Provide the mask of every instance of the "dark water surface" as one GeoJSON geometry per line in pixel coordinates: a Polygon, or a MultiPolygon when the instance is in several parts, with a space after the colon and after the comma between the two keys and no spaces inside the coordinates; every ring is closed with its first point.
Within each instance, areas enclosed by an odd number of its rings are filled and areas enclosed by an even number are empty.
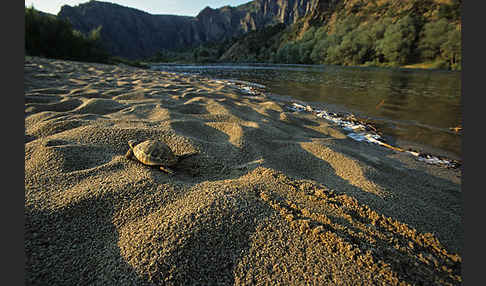
{"type": "Polygon", "coordinates": [[[435,70],[390,69],[380,68],[297,65],[270,65],[266,64],[236,65],[161,65],[153,66],[154,69],[179,72],[194,73],[221,79],[237,79],[265,85],[270,93],[290,96],[308,102],[318,102],[340,107],[357,115],[374,121],[384,134],[401,146],[424,147],[437,152],[457,158],[461,158],[461,136],[448,129],[462,124],[461,91],[461,73],[435,70]]]}

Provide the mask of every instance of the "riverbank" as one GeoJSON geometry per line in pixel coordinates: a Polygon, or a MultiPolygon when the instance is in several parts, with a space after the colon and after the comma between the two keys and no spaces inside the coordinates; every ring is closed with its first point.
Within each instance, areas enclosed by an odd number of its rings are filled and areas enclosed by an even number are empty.
{"type": "Polygon", "coordinates": [[[228,65],[157,65],[150,68],[170,72],[181,72],[206,76],[216,79],[235,79],[259,83],[265,85],[265,92],[288,96],[311,105],[324,105],[324,109],[335,112],[352,114],[373,123],[380,129],[390,142],[405,149],[413,149],[461,161],[462,153],[462,136],[450,130],[462,124],[461,91],[460,72],[424,71],[401,69],[298,65],[270,65],[266,64],[250,65],[228,65]]]}
{"type": "Polygon", "coordinates": [[[393,285],[402,282],[413,284],[460,284],[463,240],[461,179],[460,170],[429,165],[401,152],[353,140],[335,124],[306,112],[294,112],[285,108],[291,103],[288,98],[253,91],[249,85],[199,76],[146,70],[129,67],[30,58],[25,61],[25,240],[27,284],[94,283],[107,285],[182,284],[252,284],[267,283],[296,284],[353,284],[357,281],[393,285]],[[165,141],[176,154],[195,152],[200,153],[180,163],[172,176],[124,157],[130,139],[156,139],[165,141]]]}

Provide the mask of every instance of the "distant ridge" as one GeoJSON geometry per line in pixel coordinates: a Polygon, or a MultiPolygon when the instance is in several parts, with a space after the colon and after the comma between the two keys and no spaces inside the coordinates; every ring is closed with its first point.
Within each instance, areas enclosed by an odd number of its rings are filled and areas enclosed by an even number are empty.
{"type": "Polygon", "coordinates": [[[102,25],[101,35],[109,52],[115,56],[120,56],[133,59],[150,57],[162,50],[171,50],[194,46],[205,42],[218,41],[240,35],[270,25],[279,23],[292,24],[299,18],[311,12],[319,1],[315,0],[255,0],[237,7],[225,6],[218,9],[207,7],[200,12],[196,17],[169,15],[153,15],[143,11],[107,2],[91,1],[72,7],[65,4],[57,16],[71,22],[73,28],[86,33],[102,25]]]}

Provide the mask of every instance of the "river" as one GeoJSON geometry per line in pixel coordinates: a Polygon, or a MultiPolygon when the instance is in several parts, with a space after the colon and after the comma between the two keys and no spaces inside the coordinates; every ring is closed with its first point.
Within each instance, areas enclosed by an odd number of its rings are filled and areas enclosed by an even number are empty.
{"type": "Polygon", "coordinates": [[[268,91],[275,94],[284,95],[308,102],[317,102],[334,106],[374,122],[393,143],[404,148],[418,148],[439,155],[460,159],[462,154],[461,149],[462,135],[449,129],[462,124],[461,89],[461,72],[455,72],[435,70],[395,69],[368,67],[348,67],[321,65],[293,65],[249,64],[185,65],[160,64],[152,66],[152,69],[197,74],[220,79],[236,79],[265,85],[268,91]]]}

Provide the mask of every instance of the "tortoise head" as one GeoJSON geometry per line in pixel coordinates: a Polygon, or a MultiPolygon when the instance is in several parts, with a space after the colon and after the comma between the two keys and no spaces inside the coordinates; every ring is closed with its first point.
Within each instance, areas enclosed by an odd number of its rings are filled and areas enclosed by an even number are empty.
{"type": "Polygon", "coordinates": [[[137,145],[137,141],[135,140],[129,140],[128,143],[129,147],[130,147],[125,155],[126,158],[128,159],[132,159],[134,155],[133,150],[133,148],[137,145]]]}
{"type": "Polygon", "coordinates": [[[133,149],[137,144],[138,143],[137,140],[130,140],[129,139],[128,144],[130,147],[130,149],[133,149]]]}

